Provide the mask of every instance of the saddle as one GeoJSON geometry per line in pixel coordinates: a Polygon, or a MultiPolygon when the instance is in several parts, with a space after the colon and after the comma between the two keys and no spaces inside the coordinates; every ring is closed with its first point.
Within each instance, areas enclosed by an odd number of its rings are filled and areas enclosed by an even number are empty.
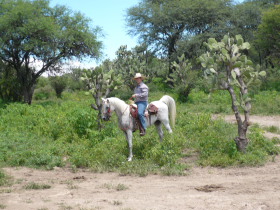
{"type": "MultiPolygon", "coordinates": [[[[144,130],[144,128],[143,128],[139,118],[138,115],[138,108],[136,104],[131,104],[130,107],[130,113],[133,118],[134,126],[133,132],[134,132],[138,129],[137,128],[141,131],[140,132],[144,130]]],[[[158,112],[158,108],[153,104],[149,104],[145,111],[145,116],[148,120],[149,118],[149,122],[151,125],[151,115],[156,115],[158,112]]]]}

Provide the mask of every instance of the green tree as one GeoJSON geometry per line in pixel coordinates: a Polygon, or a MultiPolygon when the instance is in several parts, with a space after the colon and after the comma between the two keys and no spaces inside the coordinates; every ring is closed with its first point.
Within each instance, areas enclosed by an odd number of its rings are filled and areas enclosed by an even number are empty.
{"type": "Polygon", "coordinates": [[[280,65],[280,58],[279,60],[280,54],[280,5],[279,5],[267,10],[263,13],[262,21],[258,28],[257,34],[257,38],[256,42],[266,60],[267,64],[269,64],[273,67],[276,65],[280,65]]]}
{"type": "Polygon", "coordinates": [[[280,4],[280,0],[246,0],[246,2],[250,2],[258,4],[263,8],[270,8],[271,6],[278,5],[280,4]]]}
{"type": "MultiPolygon", "coordinates": [[[[241,34],[245,41],[252,42],[255,38],[254,33],[255,33],[261,21],[261,13],[262,9],[261,5],[254,2],[245,2],[237,4],[231,2],[226,5],[228,6],[220,7],[216,7],[217,14],[212,14],[217,16],[217,20],[211,24],[207,24],[207,30],[203,30],[201,33],[197,33],[187,34],[183,36],[181,40],[177,44],[177,56],[180,55],[185,54],[186,58],[193,59],[199,57],[203,52],[203,42],[207,41],[210,38],[214,38],[218,40],[222,39],[224,34],[228,33],[232,36],[239,34],[241,34]]],[[[195,11],[197,14],[197,16],[202,16],[201,21],[205,21],[203,18],[204,14],[208,10],[200,12],[200,13],[195,11]]],[[[251,49],[250,54],[255,55],[255,60],[259,59],[257,53],[251,49]]],[[[199,6],[197,6],[197,7],[199,11],[199,6]]],[[[215,9],[212,10],[215,11],[215,9]]]]}
{"type": "Polygon", "coordinates": [[[243,39],[248,42],[252,42],[255,38],[254,34],[257,30],[258,26],[261,22],[261,17],[262,9],[260,5],[253,2],[243,2],[243,3],[232,6],[232,11],[230,17],[230,25],[227,32],[234,36],[238,34],[242,35],[243,39]]]}
{"type": "Polygon", "coordinates": [[[168,58],[169,64],[169,74],[173,73],[174,69],[173,68],[172,62],[176,60],[178,55],[176,54],[178,41],[182,39],[183,36],[192,36],[210,31],[220,23],[224,19],[228,16],[228,8],[229,0],[160,0],[156,1],[152,0],[143,0],[136,6],[129,8],[127,15],[127,22],[130,29],[129,32],[132,35],[137,35],[141,43],[144,43],[157,52],[168,58]]]}
{"type": "Polygon", "coordinates": [[[21,100],[20,87],[18,83],[17,82],[16,71],[11,67],[0,61],[0,98],[5,101],[17,101],[21,100]]]}
{"type": "Polygon", "coordinates": [[[24,102],[31,104],[34,88],[37,80],[44,72],[51,71],[60,71],[59,64],[68,59],[76,58],[81,59],[87,56],[91,58],[98,58],[100,54],[101,44],[97,39],[99,28],[91,28],[89,19],[84,17],[81,13],[75,13],[63,6],[57,6],[50,8],[48,0],[35,0],[31,1],[25,0],[2,0],[0,8],[0,58],[5,64],[10,66],[15,69],[18,83],[20,84],[24,102]],[[40,64],[36,66],[33,64],[40,64]]]}
{"type": "Polygon", "coordinates": [[[241,35],[237,35],[233,39],[226,34],[223,39],[219,42],[212,38],[209,39],[207,43],[205,43],[209,51],[199,57],[202,66],[205,70],[205,74],[211,78],[216,88],[228,91],[231,97],[232,103],[232,109],[235,115],[238,127],[238,137],[235,138],[235,142],[239,150],[245,152],[249,141],[247,137],[247,130],[249,126],[249,120],[251,105],[248,88],[252,83],[255,80],[260,76],[265,76],[265,71],[259,72],[258,69],[254,68],[252,61],[248,59],[246,55],[242,55],[242,51],[250,49],[250,44],[244,41],[241,35]],[[241,109],[244,114],[244,121],[241,117],[241,109]]]}
{"type": "Polygon", "coordinates": [[[78,91],[82,90],[86,90],[86,86],[85,82],[81,80],[82,75],[83,77],[84,69],[80,68],[71,68],[69,73],[64,74],[65,77],[67,77],[67,83],[69,90],[75,91],[78,90],[78,91]]]}
{"type": "Polygon", "coordinates": [[[55,90],[57,98],[61,98],[62,96],[62,92],[66,89],[67,85],[67,77],[63,75],[64,76],[54,76],[50,77],[50,83],[54,90],[55,90]]]}

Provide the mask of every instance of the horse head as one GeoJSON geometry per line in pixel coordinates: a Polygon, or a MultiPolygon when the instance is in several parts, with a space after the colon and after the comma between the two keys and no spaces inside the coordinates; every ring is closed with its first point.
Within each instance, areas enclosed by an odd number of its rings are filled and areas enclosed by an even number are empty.
{"type": "Polygon", "coordinates": [[[111,115],[112,117],[112,113],[114,110],[114,106],[111,105],[113,104],[111,104],[109,99],[106,99],[102,98],[102,118],[105,122],[106,121],[110,120],[111,115]]]}

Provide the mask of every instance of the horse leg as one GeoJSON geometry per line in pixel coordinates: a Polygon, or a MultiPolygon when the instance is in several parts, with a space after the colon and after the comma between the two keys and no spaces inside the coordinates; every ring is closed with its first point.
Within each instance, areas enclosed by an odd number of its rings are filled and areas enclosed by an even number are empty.
{"type": "Polygon", "coordinates": [[[167,121],[162,121],[162,122],[170,134],[171,133],[173,132],[170,126],[169,121],[165,120],[167,121]]]}
{"type": "Polygon", "coordinates": [[[129,155],[127,160],[130,161],[132,161],[133,154],[132,149],[133,146],[132,141],[132,130],[127,130],[126,132],[125,130],[125,135],[127,140],[129,151],[129,155]]]}
{"type": "Polygon", "coordinates": [[[162,142],[164,134],[163,136],[163,134],[162,125],[161,127],[161,123],[162,122],[159,121],[155,122],[155,125],[157,129],[160,139],[160,142],[162,142]]]}

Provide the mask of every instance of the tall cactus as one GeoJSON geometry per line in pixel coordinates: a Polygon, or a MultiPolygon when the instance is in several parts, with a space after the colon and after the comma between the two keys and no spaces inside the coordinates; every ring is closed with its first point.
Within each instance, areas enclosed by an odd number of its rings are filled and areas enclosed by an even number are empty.
{"type": "Polygon", "coordinates": [[[114,70],[111,69],[111,70],[107,72],[104,70],[104,66],[100,66],[90,70],[85,70],[83,75],[82,80],[86,81],[89,91],[92,95],[95,100],[95,104],[91,105],[93,109],[98,110],[98,118],[97,118],[99,130],[100,129],[102,128],[101,118],[102,114],[102,97],[106,98],[112,90],[113,90],[121,86],[122,83],[120,77],[116,77],[114,70]]]}
{"type": "Polygon", "coordinates": [[[138,54],[127,49],[127,47],[128,46],[124,45],[119,48],[117,52],[116,51],[117,58],[114,63],[117,70],[118,75],[121,75],[123,79],[125,84],[132,90],[135,88],[135,83],[132,79],[137,72],[143,73],[146,77],[147,76],[145,59],[144,61],[142,58],[142,62],[139,58],[140,55],[136,55],[138,54]]]}
{"type": "Polygon", "coordinates": [[[178,57],[177,62],[176,61],[172,62],[173,68],[174,70],[167,79],[167,84],[170,80],[172,83],[179,95],[179,100],[183,101],[181,102],[186,102],[191,91],[195,86],[195,84],[198,72],[191,69],[193,68],[191,63],[190,63],[188,59],[186,59],[184,54],[182,54],[182,55],[178,57]]]}
{"type": "Polygon", "coordinates": [[[208,52],[200,56],[199,59],[203,68],[206,76],[212,78],[213,83],[219,89],[227,90],[230,93],[232,102],[232,109],[235,115],[238,127],[238,137],[235,138],[235,142],[239,151],[245,152],[249,141],[246,136],[249,123],[249,118],[251,107],[251,100],[249,96],[248,88],[252,83],[253,81],[257,80],[259,76],[265,76],[266,72],[263,71],[259,72],[259,66],[254,68],[252,61],[248,59],[246,55],[242,54],[242,51],[250,49],[250,44],[244,41],[241,35],[237,35],[233,38],[225,35],[221,41],[217,42],[214,38],[210,38],[207,43],[203,43],[209,50],[208,52]],[[240,110],[242,110],[244,114],[244,120],[242,121],[240,110]]]}

